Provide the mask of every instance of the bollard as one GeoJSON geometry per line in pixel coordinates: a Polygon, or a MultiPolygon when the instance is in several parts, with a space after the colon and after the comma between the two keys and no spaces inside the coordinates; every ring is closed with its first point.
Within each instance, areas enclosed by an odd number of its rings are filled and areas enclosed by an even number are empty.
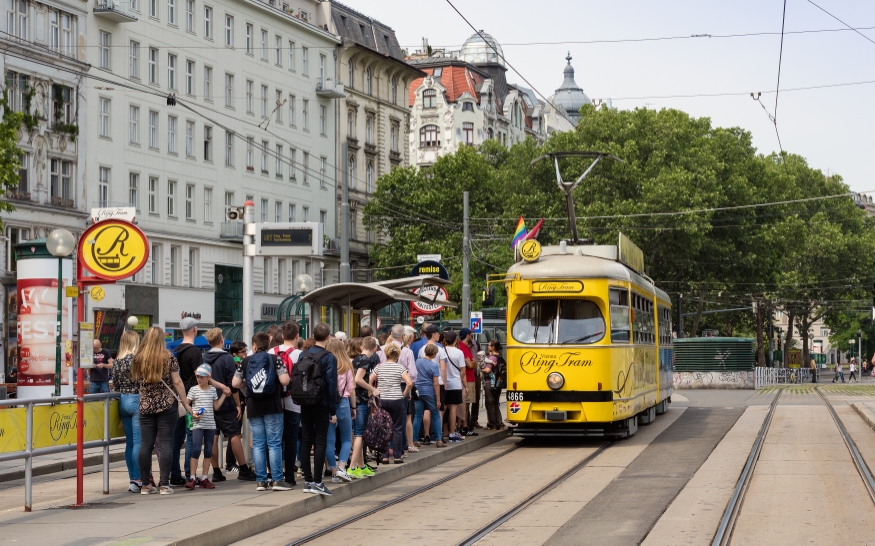
{"type": "Polygon", "coordinates": [[[110,398],[104,398],[104,442],[107,442],[103,447],[103,493],[108,496],[110,487],[109,483],[110,479],[109,458],[110,422],[110,398]]]}
{"type": "Polygon", "coordinates": [[[25,461],[25,512],[32,512],[32,464],[33,442],[33,404],[29,402],[26,406],[26,447],[27,457],[25,461]]]}

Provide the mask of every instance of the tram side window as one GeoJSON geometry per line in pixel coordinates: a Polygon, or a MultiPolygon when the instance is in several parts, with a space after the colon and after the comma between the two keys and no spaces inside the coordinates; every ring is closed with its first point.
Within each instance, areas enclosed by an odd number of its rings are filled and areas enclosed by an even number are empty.
{"type": "Polygon", "coordinates": [[[632,296],[633,318],[633,339],[635,343],[649,344],[655,342],[654,328],[653,307],[652,301],[645,297],[633,292],[632,296]]]}
{"type": "Polygon", "coordinates": [[[524,343],[551,343],[553,336],[558,305],[558,300],[537,300],[526,303],[516,317],[512,329],[512,334],[515,340],[524,343]]]}
{"type": "Polygon", "coordinates": [[[628,297],[628,291],[624,289],[611,288],[609,291],[611,338],[612,343],[628,343],[630,340],[630,311],[628,297]]]}
{"type": "Polygon", "coordinates": [[[672,342],[672,328],[671,311],[669,308],[660,305],[658,308],[659,312],[659,341],[660,345],[670,345],[672,342]]]}

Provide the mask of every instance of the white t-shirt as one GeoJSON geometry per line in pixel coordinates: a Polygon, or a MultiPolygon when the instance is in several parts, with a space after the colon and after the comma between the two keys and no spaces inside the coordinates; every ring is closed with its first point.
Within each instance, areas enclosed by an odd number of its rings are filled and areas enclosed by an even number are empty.
{"type": "Polygon", "coordinates": [[[850,363],[849,366],[849,371],[853,373],[856,369],[856,367],[855,363],[850,363]]]}
{"type": "MultiPolygon", "coordinates": [[[[448,368],[450,366],[446,351],[443,347],[437,344],[438,352],[436,356],[431,360],[436,363],[440,368],[440,360],[444,360],[447,364],[448,368]]],[[[417,357],[420,358],[426,358],[425,354],[425,350],[426,344],[421,348],[417,357]]],[[[442,374],[439,378],[439,385],[444,385],[442,374]]],[[[449,375],[449,368],[448,373],[449,375]]]]}
{"type": "MultiPolygon", "coordinates": [[[[290,411],[301,413],[301,407],[293,402],[291,396],[284,396],[282,399],[284,409],[290,411]]],[[[288,351],[291,347],[286,345],[281,345],[270,350],[269,353],[275,355],[279,358],[279,353],[288,351]]],[[[293,364],[297,363],[303,351],[295,349],[289,354],[293,364]]],[[[290,368],[287,372],[291,375],[292,371],[290,368]]]]}
{"type": "Polygon", "coordinates": [[[447,364],[447,381],[446,390],[463,390],[461,375],[466,367],[464,353],[459,349],[455,347],[447,347],[445,350],[448,357],[447,364]]]}

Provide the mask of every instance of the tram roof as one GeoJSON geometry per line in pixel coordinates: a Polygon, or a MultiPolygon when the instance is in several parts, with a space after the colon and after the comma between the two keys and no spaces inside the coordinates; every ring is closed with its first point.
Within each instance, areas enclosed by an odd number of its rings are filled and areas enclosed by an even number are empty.
{"type": "Polygon", "coordinates": [[[539,260],[532,263],[518,262],[508,269],[508,279],[518,273],[520,279],[567,278],[571,279],[592,278],[605,278],[630,282],[651,290],[662,299],[670,301],[669,295],[654,285],[652,281],[637,273],[618,261],[618,251],[615,245],[597,245],[575,246],[568,245],[563,254],[559,246],[544,246],[539,260]]]}

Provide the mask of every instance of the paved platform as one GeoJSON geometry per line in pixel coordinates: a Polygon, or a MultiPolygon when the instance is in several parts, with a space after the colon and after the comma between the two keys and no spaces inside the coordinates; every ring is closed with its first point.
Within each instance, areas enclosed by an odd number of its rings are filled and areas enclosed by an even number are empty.
{"type": "Polygon", "coordinates": [[[229,480],[218,484],[215,490],[187,490],[178,487],[171,496],[133,494],[126,491],[129,482],[123,463],[116,463],[111,474],[110,495],[101,495],[102,473],[88,474],[85,479],[86,501],[92,505],[88,508],[72,509],[68,506],[75,501],[75,479],[52,480],[34,486],[34,512],[23,513],[23,488],[7,484],[0,503],[0,544],[16,542],[20,543],[54,545],[138,544],[225,545],[341,502],[491,444],[506,437],[508,433],[480,430],[480,437],[471,437],[442,449],[425,445],[419,453],[411,453],[404,464],[381,466],[375,477],[346,484],[326,484],[335,495],[328,497],[302,493],[302,484],[288,492],[256,492],[254,483],[238,481],[233,473],[229,473],[229,480]],[[44,501],[46,495],[55,497],[50,501],[44,501]]]}

